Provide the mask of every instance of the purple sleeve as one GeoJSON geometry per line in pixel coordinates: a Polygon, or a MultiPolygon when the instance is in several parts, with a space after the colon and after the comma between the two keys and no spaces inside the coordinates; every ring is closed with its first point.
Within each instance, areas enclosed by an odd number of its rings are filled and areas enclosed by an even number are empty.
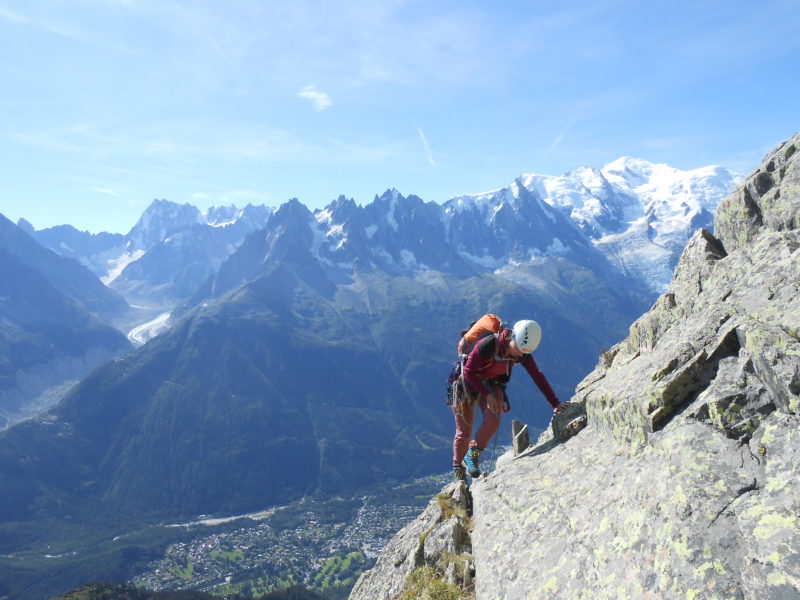
{"type": "Polygon", "coordinates": [[[527,354],[520,362],[544,395],[551,406],[554,407],[558,406],[560,402],[551,387],[545,376],[537,365],[531,354],[527,354]]]}
{"type": "Polygon", "coordinates": [[[492,336],[475,345],[469,355],[464,365],[463,374],[465,380],[471,389],[479,393],[481,400],[490,394],[490,390],[483,384],[482,380],[478,374],[494,360],[496,349],[496,338],[492,336]]]}

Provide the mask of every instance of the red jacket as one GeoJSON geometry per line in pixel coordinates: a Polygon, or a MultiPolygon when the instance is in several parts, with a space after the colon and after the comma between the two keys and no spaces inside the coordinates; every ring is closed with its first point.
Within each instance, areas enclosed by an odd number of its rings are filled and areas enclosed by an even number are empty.
{"type": "Polygon", "coordinates": [[[478,343],[471,351],[464,365],[463,374],[468,386],[480,394],[481,400],[491,392],[485,383],[498,378],[509,380],[514,363],[520,363],[525,369],[544,395],[551,406],[556,407],[560,402],[543,373],[539,369],[534,360],[532,354],[525,354],[519,358],[505,355],[503,344],[499,341],[498,336],[490,336],[478,343]]]}

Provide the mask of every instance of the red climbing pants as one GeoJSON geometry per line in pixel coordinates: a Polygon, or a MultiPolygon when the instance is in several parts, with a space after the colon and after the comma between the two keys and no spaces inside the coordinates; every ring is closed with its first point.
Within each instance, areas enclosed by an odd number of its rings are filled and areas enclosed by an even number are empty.
{"type": "Polygon", "coordinates": [[[497,402],[496,411],[489,410],[485,399],[476,402],[477,394],[470,394],[470,399],[462,404],[457,405],[459,410],[455,410],[455,420],[456,430],[453,445],[453,465],[460,464],[469,448],[486,448],[499,427],[500,419],[505,399],[504,388],[495,385],[492,390],[497,402]],[[476,403],[480,407],[483,420],[474,438],[470,440],[474,424],[476,403]]]}

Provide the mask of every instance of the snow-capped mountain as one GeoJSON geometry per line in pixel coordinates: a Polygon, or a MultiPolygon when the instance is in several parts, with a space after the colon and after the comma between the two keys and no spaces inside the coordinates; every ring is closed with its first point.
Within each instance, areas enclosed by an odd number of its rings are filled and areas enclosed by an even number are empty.
{"type": "Polygon", "coordinates": [[[598,257],[584,237],[572,227],[568,218],[560,211],[551,206],[537,190],[527,188],[519,178],[503,189],[482,194],[462,196],[450,200],[443,205],[443,215],[447,228],[449,242],[466,260],[484,269],[496,269],[508,263],[527,263],[538,257],[566,257],[578,264],[591,268],[600,268],[603,261],[598,257]]]}
{"type": "Polygon", "coordinates": [[[263,206],[214,206],[203,212],[191,204],[179,204],[165,200],[154,200],[127,235],[109,237],[110,234],[92,234],[80,232],[67,225],[34,232],[34,236],[39,242],[57,252],[77,258],[96,273],[105,284],[120,292],[131,301],[172,305],[186,297],[236,249],[249,232],[264,226],[273,209],[263,206]]]}
{"type": "Polygon", "coordinates": [[[193,225],[203,223],[204,219],[200,210],[196,207],[187,203],[179,204],[162,199],[153,201],[127,235],[127,249],[131,252],[148,250],[165,239],[174,231],[189,228],[193,225]]]}
{"type": "Polygon", "coordinates": [[[211,206],[207,211],[203,212],[195,206],[187,203],[179,204],[163,199],[153,201],[127,235],[126,238],[128,251],[142,250],[147,251],[165,240],[176,232],[190,229],[196,225],[204,225],[220,229],[229,229],[240,230],[263,225],[273,210],[265,206],[254,206],[249,204],[243,208],[239,208],[232,204],[225,206],[211,206]]]}
{"type": "Polygon", "coordinates": [[[636,288],[647,302],[664,291],[685,243],[697,227],[712,228],[714,209],[742,178],[722,167],[708,167],[687,171],[624,156],[600,169],[583,167],[561,176],[523,175],[504,188],[480,194],[458,196],[441,205],[389,190],[364,207],[342,196],[313,213],[295,199],[272,214],[263,232],[256,232],[239,256],[232,256],[187,304],[204,303],[227,292],[258,275],[272,259],[292,260],[295,264],[315,262],[314,270],[331,282],[340,282],[357,272],[370,272],[414,276],[429,270],[464,278],[487,272],[515,276],[514,268],[562,259],[597,276],[636,288]],[[288,252],[284,246],[290,239],[294,252],[288,252]]]}
{"type": "Polygon", "coordinates": [[[314,235],[313,252],[322,262],[348,271],[377,269],[392,274],[409,274],[432,269],[463,276],[494,270],[511,262],[529,262],[538,257],[567,257],[579,264],[597,267],[602,260],[562,213],[543,201],[538,194],[515,182],[507,188],[473,197],[458,197],[440,206],[433,202],[424,202],[416,196],[405,197],[396,190],[389,190],[363,208],[341,197],[323,209],[315,212],[309,225],[314,235]]]}
{"type": "MultiPolygon", "coordinates": [[[[605,281],[624,286],[624,280],[612,265],[581,233],[564,214],[517,181],[507,188],[473,197],[456,198],[442,205],[412,196],[405,197],[396,190],[389,190],[366,206],[359,206],[352,200],[340,197],[324,208],[312,212],[295,198],[272,213],[264,230],[253,232],[234,254],[223,263],[218,272],[210,277],[179,312],[183,313],[195,306],[202,306],[269,271],[275,263],[287,265],[297,273],[305,273],[308,284],[324,295],[332,294],[337,286],[350,284],[360,274],[379,274],[420,278],[427,273],[439,273],[462,279],[489,274],[505,278],[522,277],[514,268],[560,261],[565,271],[585,270],[605,281]]],[[[558,284],[550,280],[553,269],[542,269],[549,274],[536,284],[543,287],[558,284]]]]}
{"type": "Polygon", "coordinates": [[[656,293],[664,292],[680,253],[694,230],[699,227],[712,228],[714,211],[721,200],[725,198],[742,179],[740,175],[718,166],[710,166],[688,171],[629,157],[622,157],[599,169],[584,167],[557,177],[531,174],[522,176],[520,180],[525,187],[536,192],[549,204],[562,210],[594,245],[610,259],[625,275],[635,277],[656,293]]]}
{"type": "Polygon", "coordinates": [[[498,269],[508,264],[523,264],[545,257],[564,257],[593,270],[606,268],[592,248],[603,254],[622,274],[643,284],[655,295],[664,291],[685,242],[698,227],[713,228],[713,214],[717,205],[742,178],[725,168],[713,166],[687,171],[624,156],[599,170],[583,167],[562,176],[524,175],[504,188],[486,193],[456,197],[441,205],[426,203],[415,196],[404,197],[392,189],[362,209],[342,197],[315,215],[315,249],[321,260],[340,266],[349,261],[356,268],[379,268],[389,272],[432,269],[459,274],[498,269]]]}

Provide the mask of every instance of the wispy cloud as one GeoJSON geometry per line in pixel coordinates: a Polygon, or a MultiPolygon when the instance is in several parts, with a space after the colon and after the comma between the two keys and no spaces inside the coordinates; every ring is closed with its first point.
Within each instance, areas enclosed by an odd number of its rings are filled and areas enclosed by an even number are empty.
{"type": "Polygon", "coordinates": [[[123,194],[115,190],[110,188],[98,187],[95,186],[90,188],[92,191],[108,195],[119,197],[123,194]]]}
{"type": "MultiPolygon", "coordinates": [[[[208,159],[228,161],[239,164],[252,163],[286,164],[301,161],[305,164],[331,165],[336,164],[366,165],[405,154],[403,147],[384,140],[350,136],[312,139],[293,131],[263,127],[256,124],[244,124],[223,131],[214,127],[201,131],[187,131],[178,127],[170,131],[148,137],[148,132],[140,131],[133,135],[127,131],[110,131],[100,126],[82,122],[58,128],[0,135],[0,140],[5,139],[22,146],[48,152],[69,154],[89,160],[105,162],[125,160],[129,164],[140,164],[144,160],[157,162],[144,168],[149,171],[162,170],[184,176],[186,168],[193,169],[208,159]]],[[[115,164],[109,166],[119,172],[126,171],[115,164]]]]}
{"type": "Polygon", "coordinates": [[[87,38],[86,32],[66,25],[50,21],[32,19],[24,15],[0,5],[0,20],[3,20],[21,25],[33,27],[42,29],[56,35],[67,38],[83,40],[87,38]]]}
{"type": "Polygon", "coordinates": [[[27,23],[28,19],[12,10],[4,6],[0,6],[0,19],[13,22],[20,23],[27,23]]]}
{"type": "Polygon", "coordinates": [[[424,132],[421,128],[418,127],[418,131],[420,139],[423,145],[427,155],[428,162],[431,166],[436,167],[436,163],[433,157],[432,150],[424,132]]]}
{"type": "Polygon", "coordinates": [[[309,100],[317,111],[322,111],[328,108],[333,104],[328,94],[316,90],[314,85],[309,85],[301,89],[298,93],[298,97],[309,100]]]}

